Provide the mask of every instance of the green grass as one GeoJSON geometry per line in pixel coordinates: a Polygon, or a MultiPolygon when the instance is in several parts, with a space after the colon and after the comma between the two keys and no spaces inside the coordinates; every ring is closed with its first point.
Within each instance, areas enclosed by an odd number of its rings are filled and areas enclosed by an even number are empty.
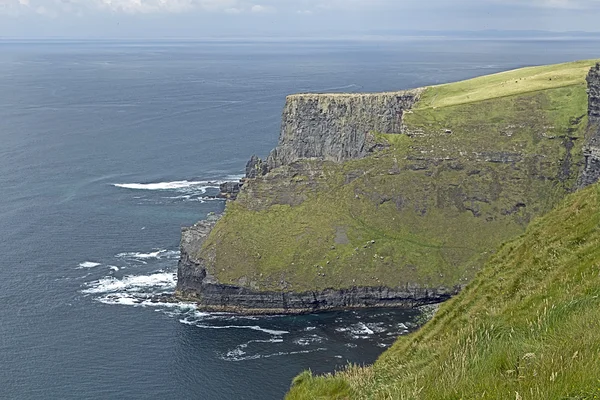
{"type": "Polygon", "coordinates": [[[575,62],[553,65],[530,67],[484,76],[456,83],[441,85],[432,88],[436,89],[428,95],[423,97],[419,107],[425,108],[430,107],[436,108],[444,107],[522,94],[529,92],[566,87],[585,83],[585,77],[590,69],[599,60],[585,60],[575,62]]]}
{"type": "Polygon", "coordinates": [[[388,148],[366,158],[338,164],[315,161],[305,161],[273,171],[266,177],[249,182],[237,201],[228,204],[226,212],[196,257],[213,260],[207,268],[220,282],[247,286],[257,290],[301,291],[362,286],[402,287],[408,285],[433,287],[462,285],[471,280],[499,244],[523,232],[531,219],[550,210],[574,187],[582,160],[581,150],[586,123],[587,98],[584,78],[591,61],[553,66],[529,68],[426,89],[412,113],[405,114],[406,135],[374,134],[388,148]],[[519,83],[503,84],[509,78],[519,83]]]}
{"type": "Polygon", "coordinates": [[[322,398],[373,399],[600,399],[600,185],[596,185],[567,197],[554,211],[534,221],[523,235],[503,245],[462,293],[443,305],[435,317],[416,333],[401,338],[371,367],[352,366],[332,376],[314,376],[307,371],[294,384],[286,399],[293,400],[322,398]]]}

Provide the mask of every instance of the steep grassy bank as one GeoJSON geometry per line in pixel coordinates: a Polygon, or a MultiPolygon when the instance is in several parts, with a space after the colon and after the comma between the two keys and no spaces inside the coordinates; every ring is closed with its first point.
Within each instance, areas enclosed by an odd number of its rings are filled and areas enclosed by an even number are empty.
{"type": "MultiPolygon", "coordinates": [[[[372,133],[379,150],[366,157],[337,163],[317,159],[299,160],[248,182],[236,202],[229,203],[226,212],[202,247],[190,254],[191,259],[200,260],[209,275],[222,284],[242,286],[257,291],[292,291],[297,292],[358,287],[451,287],[467,283],[499,244],[521,233],[532,218],[549,211],[568,193],[574,189],[583,160],[582,149],[587,119],[586,75],[593,61],[522,69],[457,83],[426,88],[411,111],[403,112],[403,134],[372,133]]],[[[309,102],[329,102],[327,95],[311,96],[309,102]]]]}
{"type": "Polygon", "coordinates": [[[600,399],[600,185],[595,185],[567,197],[555,210],[531,223],[525,234],[503,245],[462,293],[443,305],[434,319],[413,335],[401,338],[371,368],[352,367],[334,376],[316,377],[307,372],[297,377],[287,399],[475,399],[600,399]]]}

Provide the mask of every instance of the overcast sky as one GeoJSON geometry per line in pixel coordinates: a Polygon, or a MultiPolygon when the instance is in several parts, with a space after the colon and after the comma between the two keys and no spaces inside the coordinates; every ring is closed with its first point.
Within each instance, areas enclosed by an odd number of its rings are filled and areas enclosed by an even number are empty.
{"type": "Polygon", "coordinates": [[[42,38],[47,37],[92,38],[185,38],[270,36],[338,36],[395,30],[475,30],[496,29],[505,30],[600,31],[600,0],[0,0],[0,37],[42,38]]]}

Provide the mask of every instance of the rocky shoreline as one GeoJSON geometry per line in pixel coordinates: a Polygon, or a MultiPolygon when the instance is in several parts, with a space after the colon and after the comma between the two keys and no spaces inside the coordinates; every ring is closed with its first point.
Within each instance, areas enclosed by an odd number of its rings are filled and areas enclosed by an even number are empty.
{"type": "Polygon", "coordinates": [[[299,293],[288,291],[257,291],[246,287],[220,284],[208,271],[203,260],[194,257],[195,250],[201,247],[220,217],[213,215],[208,220],[199,222],[193,226],[182,229],[181,252],[178,268],[178,280],[175,297],[180,300],[195,302],[201,310],[247,314],[299,314],[326,311],[384,307],[392,307],[413,308],[425,305],[441,303],[449,299],[460,291],[461,287],[447,288],[425,288],[414,285],[402,288],[374,287],[358,287],[343,289],[329,289],[299,293]]]}

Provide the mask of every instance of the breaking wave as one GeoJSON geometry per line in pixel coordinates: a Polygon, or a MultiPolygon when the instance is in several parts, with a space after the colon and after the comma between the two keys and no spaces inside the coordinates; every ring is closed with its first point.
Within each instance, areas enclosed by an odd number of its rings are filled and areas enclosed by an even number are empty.
{"type": "Polygon", "coordinates": [[[153,183],[134,183],[112,184],[116,187],[134,190],[174,190],[178,189],[191,188],[193,187],[202,189],[209,187],[217,187],[221,184],[218,182],[193,181],[189,181],[184,180],[184,181],[163,182],[153,183]]]}
{"type": "Polygon", "coordinates": [[[138,252],[126,252],[117,254],[115,257],[120,258],[136,259],[140,260],[157,259],[174,259],[179,257],[180,253],[179,251],[162,249],[146,253],[138,252]]]}
{"type": "Polygon", "coordinates": [[[95,262],[90,261],[86,261],[84,262],[83,262],[78,265],[78,269],[85,269],[94,268],[99,266],[103,264],[95,262]]]}
{"type": "Polygon", "coordinates": [[[117,183],[112,185],[116,187],[133,190],[146,190],[150,191],[159,190],[181,190],[192,189],[203,192],[210,188],[219,188],[220,185],[226,182],[240,180],[244,175],[231,175],[221,179],[212,180],[190,181],[187,180],[151,183],[117,183]]]}
{"type": "Polygon", "coordinates": [[[172,272],[160,272],[148,275],[128,275],[120,279],[110,276],[88,283],[86,288],[81,291],[85,294],[91,294],[108,293],[126,290],[129,292],[139,292],[150,289],[159,289],[165,291],[174,290],[176,283],[176,274],[172,272]]]}

